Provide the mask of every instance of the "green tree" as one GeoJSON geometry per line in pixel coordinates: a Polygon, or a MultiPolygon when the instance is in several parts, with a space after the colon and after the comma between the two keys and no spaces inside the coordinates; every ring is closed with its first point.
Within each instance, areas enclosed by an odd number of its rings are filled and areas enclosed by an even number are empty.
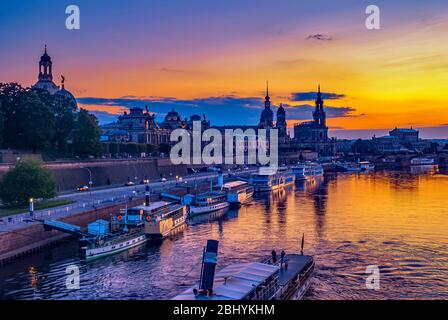
{"type": "Polygon", "coordinates": [[[101,142],[101,154],[105,155],[110,153],[110,144],[108,143],[103,142],[102,144],[101,142]]]}
{"type": "Polygon", "coordinates": [[[3,120],[3,126],[1,134],[3,139],[3,145],[8,148],[16,148],[17,139],[17,135],[20,129],[17,122],[17,118],[19,107],[19,98],[26,90],[17,83],[0,83],[0,112],[2,116],[3,120]]]}
{"type": "Polygon", "coordinates": [[[0,197],[2,200],[3,204],[10,206],[15,205],[25,205],[32,198],[50,199],[55,197],[55,183],[50,171],[44,168],[39,162],[30,160],[19,162],[15,167],[15,168],[8,172],[0,183],[0,197]]]}
{"type": "Polygon", "coordinates": [[[52,96],[51,107],[53,112],[54,118],[54,135],[52,143],[54,149],[59,151],[61,153],[67,153],[68,143],[74,129],[75,124],[76,108],[70,100],[62,96],[56,95],[52,96]]]}
{"type": "Polygon", "coordinates": [[[39,96],[36,92],[31,90],[22,93],[19,98],[19,107],[16,111],[16,118],[18,130],[16,138],[16,147],[23,149],[30,149],[34,152],[49,149],[55,133],[54,113],[50,107],[40,100],[39,96]]]}
{"type": "Polygon", "coordinates": [[[109,145],[109,152],[113,155],[117,155],[119,152],[120,148],[119,144],[115,142],[111,142],[109,145]]]}
{"type": "Polygon", "coordinates": [[[352,146],[352,151],[355,153],[366,154],[370,154],[374,152],[374,146],[372,142],[368,140],[366,140],[358,139],[352,146]]]}
{"type": "Polygon", "coordinates": [[[90,156],[95,156],[99,154],[100,150],[100,130],[97,118],[86,110],[81,109],[77,116],[73,133],[73,150],[74,154],[80,156],[84,158],[90,156]]]}
{"type": "Polygon", "coordinates": [[[167,144],[166,144],[163,143],[158,146],[158,149],[160,153],[165,153],[163,154],[168,155],[171,151],[171,147],[167,144]]]}

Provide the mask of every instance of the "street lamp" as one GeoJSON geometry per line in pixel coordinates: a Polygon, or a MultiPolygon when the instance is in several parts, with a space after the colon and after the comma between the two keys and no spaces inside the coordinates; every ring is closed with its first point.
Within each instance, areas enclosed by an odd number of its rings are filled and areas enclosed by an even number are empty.
{"type": "Polygon", "coordinates": [[[34,213],[34,200],[35,199],[31,198],[29,200],[29,211],[30,217],[32,220],[34,213]]]}

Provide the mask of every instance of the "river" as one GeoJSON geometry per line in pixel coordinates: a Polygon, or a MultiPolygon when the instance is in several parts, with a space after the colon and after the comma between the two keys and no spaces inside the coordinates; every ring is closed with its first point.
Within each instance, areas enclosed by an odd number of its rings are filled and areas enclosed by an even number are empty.
{"type": "Polygon", "coordinates": [[[302,234],[305,234],[305,253],[315,256],[316,269],[311,288],[305,299],[448,299],[448,175],[436,171],[424,172],[385,172],[326,175],[324,179],[309,182],[290,189],[268,195],[257,196],[251,204],[214,217],[205,217],[200,221],[191,221],[187,227],[159,244],[147,244],[127,252],[89,263],[80,262],[76,242],[71,242],[35,255],[0,269],[0,299],[169,299],[194,284],[199,278],[202,249],[208,239],[220,240],[218,269],[236,262],[257,261],[274,250],[299,253],[302,234]],[[80,290],[66,289],[66,268],[73,265],[80,267],[80,290]],[[366,289],[367,266],[378,266],[380,271],[379,290],[366,289]]]}

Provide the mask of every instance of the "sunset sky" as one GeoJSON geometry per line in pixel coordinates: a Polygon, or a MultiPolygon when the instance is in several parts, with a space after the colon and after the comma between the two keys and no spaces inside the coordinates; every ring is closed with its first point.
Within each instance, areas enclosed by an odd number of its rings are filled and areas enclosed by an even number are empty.
{"type": "Polygon", "coordinates": [[[228,0],[224,1],[196,0],[83,0],[65,1],[43,0],[1,0],[0,5],[0,82],[18,82],[27,87],[36,82],[39,58],[46,43],[54,64],[55,83],[59,84],[61,73],[67,78],[66,88],[77,97],[79,105],[95,112],[103,123],[111,121],[130,106],[148,106],[161,118],[174,107],[183,117],[205,113],[213,124],[256,124],[263,107],[265,84],[269,79],[271,98],[274,105],[285,104],[290,125],[311,118],[314,93],[320,83],[324,92],[332,136],[369,138],[374,134],[382,134],[397,126],[421,128],[423,137],[448,138],[448,2],[444,0],[307,1],[293,0],[228,0]],[[70,31],[65,28],[65,7],[70,4],[79,5],[81,12],[81,31],[70,31]],[[381,8],[381,30],[367,30],[365,26],[365,9],[371,3],[381,8]]]}

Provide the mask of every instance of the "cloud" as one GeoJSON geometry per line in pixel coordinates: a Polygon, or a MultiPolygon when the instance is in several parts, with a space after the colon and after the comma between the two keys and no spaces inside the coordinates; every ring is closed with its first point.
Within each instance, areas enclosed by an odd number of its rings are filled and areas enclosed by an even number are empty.
{"type": "MultiPolygon", "coordinates": [[[[134,107],[144,108],[147,104],[151,112],[155,112],[157,121],[163,121],[163,115],[174,108],[182,118],[188,118],[194,114],[200,115],[205,114],[210,121],[215,125],[250,125],[257,124],[263,107],[263,101],[261,98],[249,97],[236,97],[232,95],[223,96],[192,99],[160,98],[154,97],[131,97],[109,98],[100,98],[92,97],[78,98],[78,103],[83,107],[93,112],[105,112],[109,114],[118,114],[129,108],[134,107]]],[[[103,119],[107,119],[106,114],[102,113],[101,115],[103,119]]],[[[102,120],[101,123],[106,123],[102,120]]]]}
{"type": "MultiPolygon", "coordinates": [[[[291,94],[291,100],[294,101],[308,101],[315,100],[317,96],[318,92],[296,92],[291,94]]],[[[344,94],[322,92],[322,96],[324,100],[333,100],[342,99],[346,97],[346,95],[344,94]]]]}
{"type": "MultiPolygon", "coordinates": [[[[312,118],[312,114],[315,109],[315,107],[307,104],[303,105],[289,106],[285,107],[286,115],[288,120],[306,120],[312,118]]],[[[353,114],[357,109],[350,107],[342,107],[326,106],[325,109],[328,118],[351,117],[356,116],[353,114]]]]}
{"type": "Polygon", "coordinates": [[[309,35],[306,39],[306,40],[310,40],[327,41],[331,41],[334,39],[331,36],[323,34],[317,33],[319,34],[315,34],[309,35]]]}
{"type": "Polygon", "coordinates": [[[110,123],[116,121],[117,119],[117,115],[113,113],[111,113],[104,111],[95,110],[91,110],[90,113],[94,114],[97,118],[100,124],[110,123]]]}

